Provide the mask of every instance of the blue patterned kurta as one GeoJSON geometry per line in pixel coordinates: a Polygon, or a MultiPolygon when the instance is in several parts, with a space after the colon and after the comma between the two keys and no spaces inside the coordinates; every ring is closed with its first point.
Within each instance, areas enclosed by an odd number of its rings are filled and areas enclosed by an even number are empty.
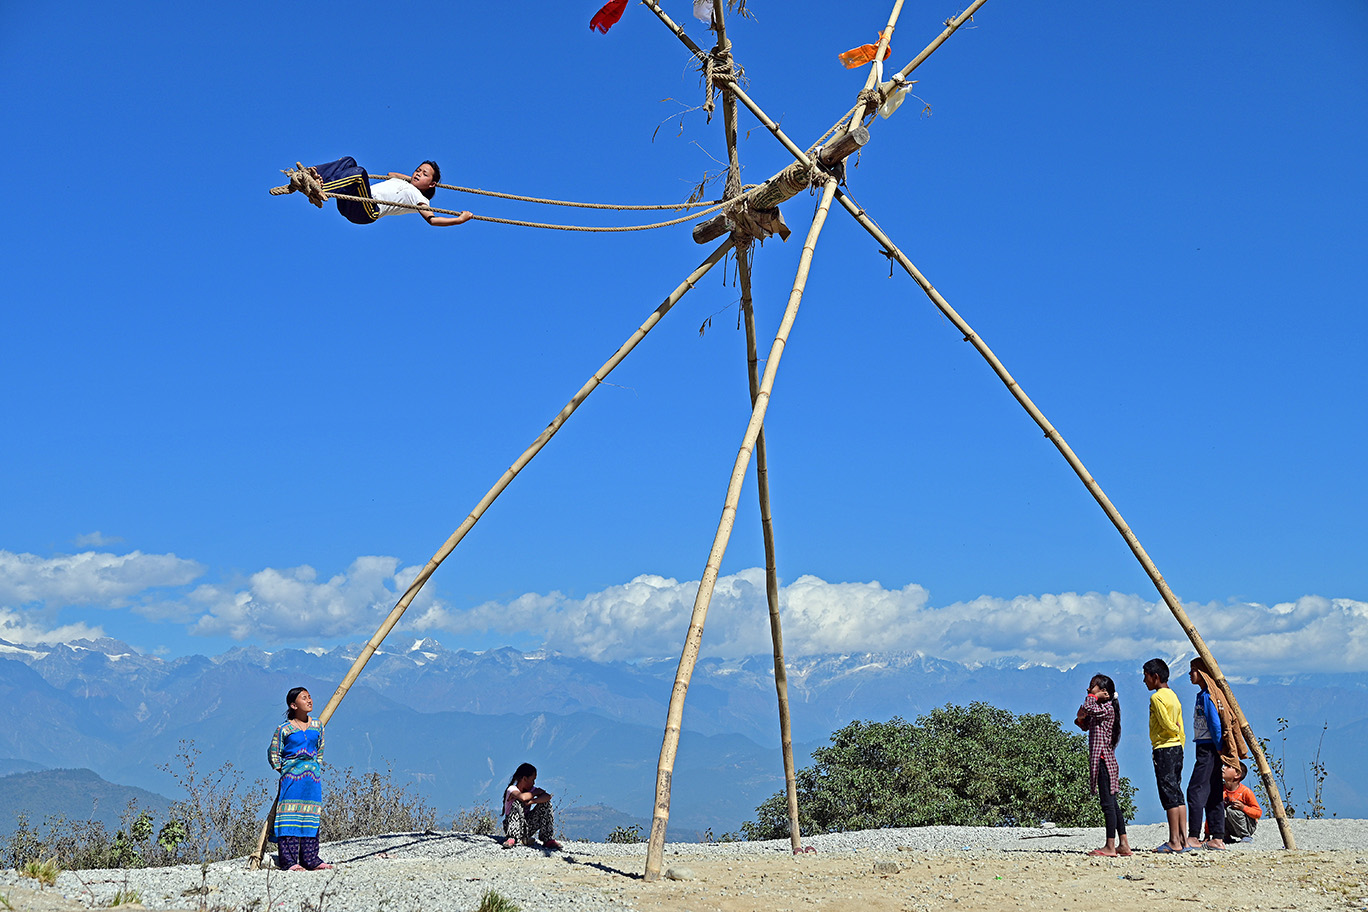
{"type": "Polygon", "coordinates": [[[287,721],[276,729],[267,753],[271,767],[281,773],[274,832],[276,837],[287,836],[316,837],[319,831],[322,796],[321,770],[320,761],[324,744],[323,729],[317,719],[312,719],[303,730],[293,721],[287,721]]]}

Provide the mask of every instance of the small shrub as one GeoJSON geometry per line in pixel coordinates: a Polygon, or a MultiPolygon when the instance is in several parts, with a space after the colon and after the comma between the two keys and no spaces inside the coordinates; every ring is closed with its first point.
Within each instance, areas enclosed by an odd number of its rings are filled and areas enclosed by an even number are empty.
{"type": "Polygon", "coordinates": [[[185,825],[181,820],[172,819],[163,826],[157,835],[157,845],[171,860],[172,865],[177,856],[179,846],[187,837],[188,833],[185,825]]]}
{"type": "Polygon", "coordinates": [[[520,907],[510,899],[491,889],[486,891],[482,897],[480,903],[475,912],[520,912],[520,907]]]}
{"type": "Polygon", "coordinates": [[[37,831],[30,824],[27,814],[19,813],[16,817],[16,828],[7,839],[4,850],[4,857],[8,867],[20,869],[29,861],[38,857],[42,854],[44,846],[37,831]]]}
{"type": "Polygon", "coordinates": [[[437,813],[421,796],[410,793],[407,786],[396,785],[391,767],[383,773],[372,771],[357,776],[350,766],[343,771],[325,773],[322,825],[328,839],[333,840],[400,832],[424,832],[436,827],[437,813]]]}
{"type": "Polygon", "coordinates": [[[730,843],[744,841],[742,834],[738,832],[725,832],[719,836],[714,836],[713,829],[707,828],[701,838],[701,842],[705,844],[724,843],[730,843]]]}
{"type": "Polygon", "coordinates": [[[487,801],[482,801],[470,808],[462,809],[457,812],[452,823],[452,830],[479,835],[491,835],[496,832],[497,822],[487,801]]]}
{"type": "Polygon", "coordinates": [[[31,860],[24,864],[18,872],[21,876],[37,880],[41,886],[53,886],[61,870],[55,858],[50,858],[45,861],[31,860]]]}
{"type": "Polygon", "coordinates": [[[614,827],[605,840],[608,844],[633,844],[641,842],[641,827],[637,825],[614,827]]]}
{"type": "Polygon", "coordinates": [[[184,836],[174,841],[175,855],[184,845],[190,858],[199,861],[219,860],[247,854],[254,850],[263,821],[262,815],[270,805],[271,793],[261,779],[244,786],[243,774],[227,761],[211,773],[202,774],[198,770],[199,752],[192,739],[181,739],[174,761],[157,767],[172,776],[188,797],[174,803],[171,810],[173,819],[181,822],[184,836]]]}

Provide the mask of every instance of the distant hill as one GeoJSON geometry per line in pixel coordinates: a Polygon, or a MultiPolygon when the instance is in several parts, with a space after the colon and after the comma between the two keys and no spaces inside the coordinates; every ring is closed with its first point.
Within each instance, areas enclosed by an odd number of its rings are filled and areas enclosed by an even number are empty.
{"type": "Polygon", "coordinates": [[[158,822],[166,822],[172,800],[141,788],[108,782],[89,769],[47,769],[33,772],[20,772],[0,777],[0,834],[9,834],[17,825],[18,814],[26,814],[31,825],[46,831],[46,820],[62,816],[69,820],[96,820],[104,824],[111,835],[117,830],[131,801],[141,810],[150,811],[158,822]]]}
{"type": "Polygon", "coordinates": [[[11,758],[0,758],[0,777],[4,777],[14,773],[25,772],[34,772],[40,770],[45,769],[44,765],[28,761],[11,758]]]}
{"type": "MultiPolygon", "coordinates": [[[[541,768],[540,783],[575,806],[595,808],[607,828],[649,819],[663,722],[677,661],[601,662],[505,648],[473,653],[426,640],[389,642],[373,659],[328,727],[326,761],[334,766],[385,770],[417,788],[445,815],[482,801],[493,804],[513,767],[526,759],[541,768]]],[[[325,653],[239,648],[215,657],[191,656],[168,660],[138,654],[118,641],[103,640],[40,648],[0,645],[0,755],[43,767],[88,767],[108,779],[178,795],[175,779],[165,771],[182,739],[194,739],[203,772],[230,761],[249,778],[270,779],[265,742],[283,716],[283,695],[290,686],[306,685],[323,706],[361,647],[349,644],[325,653]]],[[[833,732],[854,719],[914,718],[940,705],[981,700],[1014,712],[1047,713],[1069,725],[1091,673],[1109,673],[1118,683],[1124,713],[1120,771],[1137,785],[1141,823],[1163,820],[1154,793],[1146,726],[1147,696],[1135,667],[1107,664],[1069,671],[1005,659],[975,667],[913,654],[853,654],[795,658],[787,668],[798,765],[833,732]]],[[[771,658],[758,656],[735,660],[701,659],[689,690],[672,797],[671,834],[735,831],[761,801],[783,788],[771,658]]],[[[1267,678],[1237,683],[1237,696],[1259,735],[1271,739],[1274,756],[1284,754],[1295,805],[1305,802],[1309,763],[1324,731],[1325,803],[1341,817],[1368,817],[1368,673],[1267,678]],[[1278,718],[1291,720],[1280,734],[1278,718]]],[[[1175,689],[1189,715],[1193,689],[1181,679],[1175,689]]]]}

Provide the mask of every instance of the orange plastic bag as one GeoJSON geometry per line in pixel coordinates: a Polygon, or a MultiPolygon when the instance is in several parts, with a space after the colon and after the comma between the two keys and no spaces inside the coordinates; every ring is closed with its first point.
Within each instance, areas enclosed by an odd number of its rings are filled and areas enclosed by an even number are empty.
{"type": "MultiPolygon", "coordinates": [[[[839,58],[843,65],[848,69],[859,67],[871,63],[877,50],[877,43],[862,45],[840,54],[839,58]]],[[[883,59],[887,59],[891,53],[891,44],[885,51],[883,59]]],[[[882,38],[882,31],[879,37],[882,38]]]]}

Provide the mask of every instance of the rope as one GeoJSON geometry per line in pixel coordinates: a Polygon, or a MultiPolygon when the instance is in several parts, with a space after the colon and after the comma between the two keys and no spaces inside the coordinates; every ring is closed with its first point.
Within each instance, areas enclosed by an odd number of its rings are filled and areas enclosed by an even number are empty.
{"type": "MultiPolygon", "coordinates": [[[[472,214],[472,219],[482,221],[508,225],[556,230],[590,232],[626,232],[647,230],[671,226],[694,220],[743,199],[761,188],[757,186],[740,197],[715,204],[704,210],[667,221],[644,225],[599,227],[552,224],[499,218],[472,214]]],[[[365,202],[399,208],[458,216],[463,212],[427,206],[420,206],[388,201],[377,201],[372,198],[329,192],[328,198],[365,202]]]]}
{"type": "MultiPolygon", "coordinates": [[[[722,201],[703,201],[687,203],[652,205],[631,205],[588,203],[539,198],[497,192],[474,188],[438,183],[438,188],[504,199],[568,207],[631,211],[686,209],[713,205],[722,201]]],[[[386,180],[389,176],[367,175],[370,180],[386,180]]],[[[282,193],[289,192],[284,188],[276,188],[282,193]]]]}

